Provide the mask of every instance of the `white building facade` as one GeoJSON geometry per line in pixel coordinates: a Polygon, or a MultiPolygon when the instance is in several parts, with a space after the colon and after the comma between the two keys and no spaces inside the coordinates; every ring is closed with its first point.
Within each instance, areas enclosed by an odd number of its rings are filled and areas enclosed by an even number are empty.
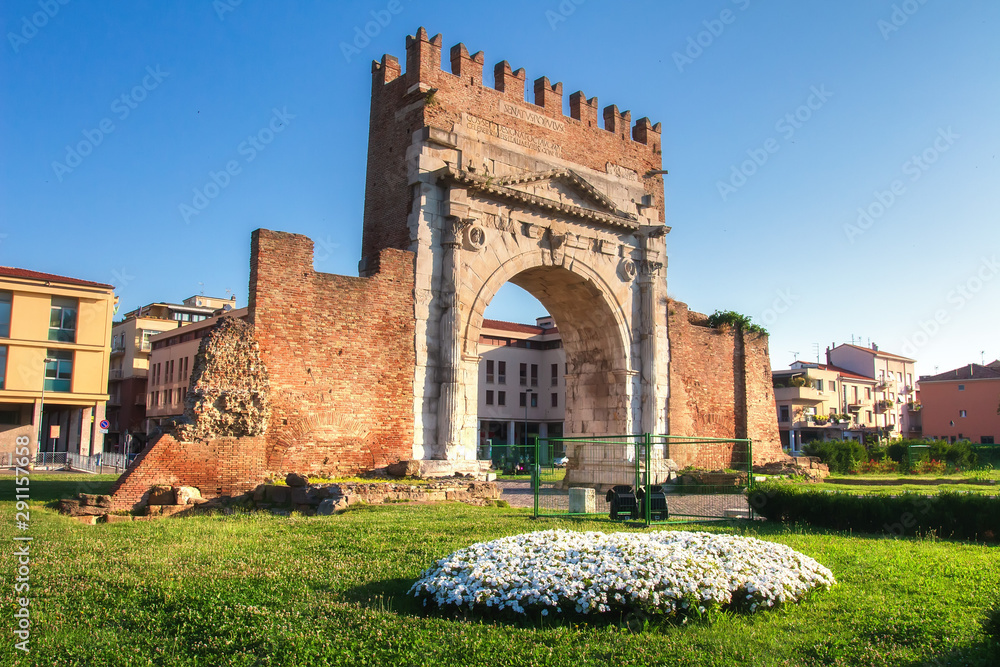
{"type": "Polygon", "coordinates": [[[478,384],[479,454],[480,459],[495,458],[506,445],[532,444],[535,437],[562,437],[565,414],[565,382],[566,358],[559,332],[551,317],[537,318],[535,326],[485,319],[478,346],[480,359],[478,384]]]}

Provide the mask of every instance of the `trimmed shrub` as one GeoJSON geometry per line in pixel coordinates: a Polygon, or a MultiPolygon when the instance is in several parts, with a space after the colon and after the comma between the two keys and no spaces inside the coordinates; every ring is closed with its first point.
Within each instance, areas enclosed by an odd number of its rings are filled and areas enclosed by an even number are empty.
{"type": "Polygon", "coordinates": [[[907,441],[898,441],[892,443],[886,447],[886,455],[894,461],[901,464],[907,461],[908,449],[907,441]]]}
{"type": "Polygon", "coordinates": [[[866,460],[867,452],[861,444],[853,440],[844,440],[840,441],[818,441],[806,444],[802,450],[808,455],[819,457],[822,462],[827,464],[832,472],[844,474],[848,473],[862,461],[866,460]]]}
{"type": "Polygon", "coordinates": [[[833,492],[773,482],[755,484],[750,500],[755,511],[769,520],[789,523],[804,522],[813,526],[864,533],[889,533],[899,536],[917,536],[932,532],[944,538],[990,541],[1000,540],[1000,498],[978,494],[955,492],[945,492],[935,496],[906,493],[895,496],[879,495],[856,495],[844,492],[833,492]]]}

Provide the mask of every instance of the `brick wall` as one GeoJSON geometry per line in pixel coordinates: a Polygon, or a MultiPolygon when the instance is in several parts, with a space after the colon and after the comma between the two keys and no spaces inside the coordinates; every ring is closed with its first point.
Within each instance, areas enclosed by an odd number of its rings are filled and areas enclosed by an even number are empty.
{"type": "Polygon", "coordinates": [[[180,442],[167,433],[149,443],[126,473],[122,475],[112,488],[112,510],[134,510],[151,486],[161,484],[176,486],[192,486],[198,488],[204,497],[239,494],[255,488],[264,478],[267,441],[262,437],[220,438],[210,441],[180,442]]]}
{"type": "Polygon", "coordinates": [[[261,358],[269,374],[271,411],[268,430],[263,436],[183,441],[166,434],[148,445],[112,491],[117,509],[131,509],[153,484],[196,486],[207,497],[240,493],[256,487],[269,474],[300,473],[328,476],[347,475],[411,458],[413,442],[413,380],[414,354],[413,255],[404,251],[384,250],[380,258],[381,271],[370,278],[355,278],[314,272],[312,240],[304,236],[260,229],[252,234],[248,320],[254,325],[261,358]]]}
{"type": "MultiPolygon", "coordinates": [[[[633,124],[630,113],[612,105],[605,106],[600,122],[597,97],[587,99],[580,90],[569,96],[570,116],[563,115],[563,86],[540,76],[534,82],[531,100],[525,100],[525,70],[513,70],[505,60],[493,67],[493,87],[484,84],[484,57],[482,52],[471,55],[462,43],[450,49],[451,71],[442,70],[442,36],[429,37],[423,27],[406,40],[405,74],[397,58],[387,55],[373,65],[372,93],[362,255],[362,275],[377,267],[377,253],[384,248],[412,250],[407,220],[413,200],[407,172],[406,151],[416,130],[429,126],[451,132],[464,112],[559,146],[558,158],[605,173],[608,162],[641,175],[662,168],[660,126],[643,117],[633,124]],[[561,129],[549,129],[502,111],[501,102],[511,103],[526,112],[555,121],[561,129]]],[[[664,196],[662,176],[641,179],[662,220],[664,196]]]]}
{"type": "MultiPolygon", "coordinates": [[[[779,441],[766,336],[743,335],[731,330],[709,328],[706,315],[690,311],[685,303],[672,300],[668,303],[670,354],[670,396],[668,410],[670,434],[726,438],[751,438],[753,443],[755,463],[784,458],[779,441]]],[[[698,465],[717,462],[707,461],[677,463],[698,465]]]]}
{"type": "Polygon", "coordinates": [[[269,371],[271,392],[271,425],[268,431],[268,469],[326,475],[351,474],[411,458],[413,443],[414,306],[413,301],[414,262],[412,253],[388,249],[379,258],[380,272],[367,279],[319,273],[313,270],[313,242],[305,236],[260,229],[252,234],[249,317],[255,327],[263,361],[269,371]]]}

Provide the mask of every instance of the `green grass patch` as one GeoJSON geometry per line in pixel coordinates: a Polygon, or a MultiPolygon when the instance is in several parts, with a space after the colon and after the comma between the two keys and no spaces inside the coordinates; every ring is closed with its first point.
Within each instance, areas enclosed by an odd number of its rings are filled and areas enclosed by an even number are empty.
{"type": "Polygon", "coordinates": [[[947,492],[961,492],[994,495],[1000,494],[1000,486],[973,484],[937,484],[933,485],[900,483],[902,484],[884,485],[820,484],[807,485],[815,488],[833,492],[837,491],[863,495],[872,494],[881,494],[894,495],[904,493],[914,493],[926,495],[934,495],[947,492]]]}
{"type": "Polygon", "coordinates": [[[392,479],[375,479],[356,477],[335,478],[309,477],[309,484],[333,484],[352,483],[375,484],[397,484],[417,486],[425,486],[431,482],[437,480],[427,479],[406,478],[392,479]]]}
{"type": "MultiPolygon", "coordinates": [[[[542,467],[539,472],[539,479],[543,482],[557,482],[561,481],[565,478],[566,472],[566,468],[550,468],[542,467]]],[[[533,478],[530,473],[524,474],[504,474],[497,472],[497,480],[502,481],[529,481],[533,478]]]]}
{"type": "MultiPolygon", "coordinates": [[[[592,665],[840,665],[994,664],[984,626],[1000,585],[1000,551],[991,546],[926,539],[893,539],[758,522],[670,527],[750,535],[783,543],[818,560],[832,570],[840,583],[799,603],[756,615],[722,614],[686,626],[650,624],[640,633],[629,632],[622,619],[602,618],[590,625],[551,621],[514,624],[425,616],[406,594],[411,583],[436,560],[470,543],[547,528],[608,531],[634,529],[600,520],[532,520],[524,510],[471,507],[461,504],[365,506],[331,517],[276,517],[261,513],[86,526],[40,506],[43,499],[73,495],[74,483],[93,493],[94,476],[32,475],[31,654],[14,651],[12,635],[0,645],[0,664],[61,666],[216,665],[592,665]]],[[[13,480],[0,479],[0,540],[9,545],[14,532],[13,480]]],[[[9,625],[15,605],[10,589],[0,600],[0,613],[9,625]]],[[[1,566],[12,576],[14,561],[5,549],[1,566]]]]}

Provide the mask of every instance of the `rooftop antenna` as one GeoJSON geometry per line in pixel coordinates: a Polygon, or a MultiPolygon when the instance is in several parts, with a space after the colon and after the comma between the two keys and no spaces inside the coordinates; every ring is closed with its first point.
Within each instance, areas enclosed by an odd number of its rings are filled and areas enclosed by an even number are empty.
{"type": "Polygon", "coordinates": [[[204,296],[204,283],[200,281],[198,283],[201,288],[200,295],[203,296],[204,296]]]}
{"type": "Polygon", "coordinates": [[[798,357],[799,353],[798,351],[788,351],[792,354],[794,358],[793,363],[796,361],[798,361],[798,357]]]}
{"type": "Polygon", "coordinates": [[[813,346],[815,351],[817,364],[821,363],[820,358],[820,344],[818,343],[813,343],[813,346]]]}
{"type": "Polygon", "coordinates": [[[981,365],[985,366],[985,355],[984,357],[985,351],[983,351],[985,350],[981,351],[981,365]]]}

